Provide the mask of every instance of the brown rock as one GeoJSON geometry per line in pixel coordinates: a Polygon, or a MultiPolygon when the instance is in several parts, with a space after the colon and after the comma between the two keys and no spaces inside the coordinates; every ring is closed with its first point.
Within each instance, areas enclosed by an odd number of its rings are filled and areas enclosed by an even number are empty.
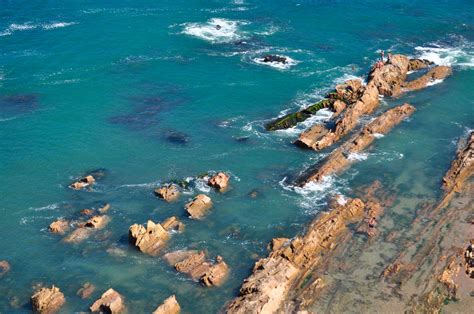
{"type": "Polygon", "coordinates": [[[208,185],[222,192],[226,190],[227,190],[230,177],[226,174],[222,172],[220,172],[210,178],[208,182],[208,185]]]}
{"type": "Polygon", "coordinates": [[[179,250],[174,252],[166,253],[163,257],[163,258],[169,265],[174,266],[179,262],[180,262],[197,253],[199,252],[195,250],[179,250]]]}
{"type": "Polygon", "coordinates": [[[415,71],[426,68],[433,64],[434,63],[430,61],[425,59],[410,59],[409,62],[408,71],[415,71]]]}
{"type": "Polygon", "coordinates": [[[33,312],[37,313],[46,314],[56,313],[65,303],[65,298],[63,293],[58,288],[53,285],[51,288],[42,288],[31,297],[31,301],[33,312]]]}
{"type": "Polygon", "coordinates": [[[49,227],[49,231],[53,233],[58,233],[63,234],[66,232],[70,229],[70,226],[68,221],[63,219],[59,219],[51,223],[49,227]]]}
{"type": "Polygon", "coordinates": [[[6,274],[6,273],[10,271],[10,265],[6,260],[2,260],[1,262],[0,260],[0,278],[6,274]]]}
{"type": "Polygon", "coordinates": [[[185,205],[185,208],[188,213],[191,217],[192,218],[197,219],[201,219],[207,212],[212,206],[212,202],[211,198],[203,194],[199,194],[190,202],[185,205]]]}
{"type": "Polygon", "coordinates": [[[199,252],[191,255],[179,262],[175,266],[176,270],[180,272],[189,274],[193,279],[199,279],[203,275],[204,275],[208,268],[207,264],[204,270],[201,266],[206,262],[206,259],[204,251],[199,252]]]}
{"type": "Polygon", "coordinates": [[[125,309],[124,300],[122,296],[117,292],[111,288],[105,292],[101,297],[101,298],[94,302],[90,308],[91,313],[92,312],[109,313],[113,314],[118,313],[122,313],[125,309]]]}
{"type": "Polygon", "coordinates": [[[451,67],[447,66],[436,66],[425,74],[418,78],[412,81],[403,83],[403,88],[410,91],[422,89],[428,86],[428,85],[436,80],[441,80],[451,75],[452,71],[451,67]]]}
{"type": "Polygon", "coordinates": [[[102,214],[104,214],[109,211],[109,210],[111,207],[112,206],[108,203],[105,203],[102,207],[98,209],[98,212],[102,214]]]}
{"type": "Polygon", "coordinates": [[[181,222],[180,222],[176,216],[173,216],[168,218],[164,221],[161,224],[164,229],[169,232],[173,231],[178,232],[183,232],[185,228],[185,225],[181,222]]]}
{"type": "Polygon", "coordinates": [[[302,132],[299,137],[298,140],[296,140],[295,144],[301,147],[306,148],[311,148],[315,149],[315,145],[322,137],[326,135],[329,131],[324,125],[320,124],[316,124],[302,132]]]}
{"type": "Polygon", "coordinates": [[[273,238],[267,249],[270,251],[277,250],[290,243],[290,239],[286,238],[273,238]]]}
{"type": "Polygon", "coordinates": [[[87,299],[88,298],[93,294],[95,290],[95,286],[92,284],[88,282],[86,282],[77,292],[76,294],[83,299],[87,299]]]}
{"type": "Polygon", "coordinates": [[[168,202],[172,202],[177,200],[180,196],[180,192],[177,186],[173,184],[169,184],[154,190],[155,195],[164,200],[168,202]]]}
{"type": "Polygon", "coordinates": [[[216,256],[216,264],[212,265],[200,279],[200,280],[204,285],[208,287],[215,286],[219,286],[223,283],[227,276],[229,270],[227,265],[220,256],[216,256]]]}
{"type": "Polygon", "coordinates": [[[220,256],[215,257],[217,262],[213,263],[207,260],[204,252],[200,250],[200,252],[189,254],[182,260],[175,264],[175,269],[180,272],[188,274],[193,280],[198,280],[206,286],[208,287],[213,286],[217,286],[221,285],[226,278],[228,273],[228,266],[220,256]]]}
{"type": "Polygon", "coordinates": [[[363,92],[364,88],[362,84],[361,80],[355,79],[351,80],[348,80],[342,84],[336,85],[336,89],[337,99],[342,101],[348,104],[350,104],[358,100],[363,92]]]}
{"type": "Polygon", "coordinates": [[[66,236],[63,240],[63,242],[76,244],[81,242],[89,238],[92,233],[92,229],[90,228],[83,228],[81,227],[76,229],[66,236]]]}
{"type": "Polygon", "coordinates": [[[156,224],[149,220],[147,223],[146,229],[143,225],[133,224],[129,229],[129,241],[142,252],[148,254],[152,255],[156,255],[158,252],[163,247],[170,237],[166,230],[164,229],[162,225],[158,223],[156,224]]]}
{"type": "Polygon", "coordinates": [[[443,182],[442,187],[447,194],[453,191],[459,191],[464,182],[474,171],[474,131],[471,132],[465,144],[458,150],[456,158],[452,163],[450,169],[443,178],[443,182]]]}
{"type": "Polygon", "coordinates": [[[84,209],[79,212],[83,215],[90,216],[94,214],[94,211],[90,209],[84,209]]]}
{"type": "Polygon", "coordinates": [[[75,182],[70,185],[70,188],[77,190],[79,190],[91,185],[95,183],[95,179],[92,175],[88,175],[75,182]]]}
{"type": "Polygon", "coordinates": [[[154,314],[179,314],[181,310],[180,306],[176,299],[175,295],[172,295],[165,300],[153,313],[154,314]]]}
{"type": "Polygon", "coordinates": [[[104,215],[98,216],[100,215],[96,216],[95,216],[90,219],[85,223],[85,227],[89,228],[100,229],[104,228],[108,223],[110,220],[110,218],[108,216],[104,215]]]}

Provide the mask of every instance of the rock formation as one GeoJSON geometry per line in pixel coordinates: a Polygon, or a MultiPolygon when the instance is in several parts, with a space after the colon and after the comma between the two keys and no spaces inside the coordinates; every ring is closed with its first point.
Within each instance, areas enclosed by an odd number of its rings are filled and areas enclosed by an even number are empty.
{"type": "Polygon", "coordinates": [[[172,295],[165,300],[153,313],[154,314],[178,314],[182,311],[181,310],[180,306],[176,299],[175,295],[172,295]]]}
{"type": "Polygon", "coordinates": [[[185,205],[185,208],[191,218],[197,219],[201,219],[207,212],[212,206],[212,202],[211,198],[203,194],[199,194],[190,202],[185,205]]]}
{"type": "Polygon", "coordinates": [[[387,134],[392,128],[414,112],[415,108],[409,104],[405,104],[400,106],[390,109],[365,126],[362,131],[335,150],[322,161],[315,171],[311,169],[308,173],[304,174],[297,181],[297,185],[304,185],[311,181],[320,181],[325,177],[336,173],[348,167],[354,160],[353,155],[361,152],[367,148],[376,138],[377,134],[387,134]]]}
{"type": "Polygon", "coordinates": [[[364,214],[364,203],[358,199],[349,199],[345,205],[341,205],[327,213],[323,214],[310,224],[306,233],[293,239],[289,243],[277,241],[280,245],[276,245],[274,249],[267,258],[263,258],[256,262],[252,275],[245,280],[240,290],[240,295],[227,305],[226,312],[231,313],[266,313],[285,312],[284,308],[289,302],[288,297],[296,287],[300,287],[310,269],[325,259],[327,254],[338,245],[338,241],[348,230],[346,225],[351,222],[361,220],[364,214]]]}
{"type": "Polygon", "coordinates": [[[222,172],[220,172],[210,178],[208,182],[208,185],[222,192],[223,192],[228,189],[228,184],[230,177],[230,176],[222,172]]]}
{"type": "Polygon", "coordinates": [[[63,234],[67,232],[70,228],[69,222],[66,220],[62,219],[58,219],[50,224],[49,229],[50,232],[55,233],[63,234]]]}
{"type": "Polygon", "coordinates": [[[10,265],[6,260],[2,260],[1,262],[0,260],[0,278],[10,271],[10,265]]]}
{"type": "Polygon", "coordinates": [[[67,243],[79,243],[89,238],[91,234],[100,229],[103,229],[110,221],[110,217],[106,215],[98,215],[92,217],[84,223],[85,222],[76,222],[77,228],[70,233],[66,237],[62,240],[67,243]]]}
{"type": "Polygon", "coordinates": [[[169,232],[173,231],[178,232],[183,232],[185,228],[185,225],[181,222],[179,221],[177,217],[173,216],[168,218],[164,221],[161,224],[164,229],[169,232]]]}
{"type": "Polygon", "coordinates": [[[131,244],[138,248],[141,252],[152,255],[156,255],[163,247],[170,238],[168,233],[161,224],[157,223],[156,224],[150,220],[147,223],[146,227],[142,225],[136,224],[132,225],[129,229],[129,240],[131,244]]]}
{"type": "Polygon", "coordinates": [[[471,278],[474,278],[474,239],[471,239],[469,246],[466,249],[464,253],[465,267],[465,271],[467,275],[471,278]]]}
{"type": "Polygon", "coordinates": [[[34,294],[31,298],[32,309],[34,313],[46,314],[50,314],[58,312],[60,308],[64,305],[65,301],[64,294],[58,288],[53,285],[51,288],[42,288],[34,294]]]}
{"type": "Polygon", "coordinates": [[[122,296],[118,292],[111,288],[102,294],[101,298],[97,300],[91,305],[90,310],[91,312],[96,313],[96,312],[105,313],[115,314],[124,312],[125,308],[124,300],[122,296]]]}
{"type": "Polygon", "coordinates": [[[168,202],[172,202],[177,200],[180,196],[180,192],[178,188],[175,184],[168,184],[154,190],[155,195],[164,200],[168,202]]]}
{"type": "Polygon", "coordinates": [[[276,62],[286,64],[287,62],[287,58],[285,57],[280,56],[276,55],[267,55],[263,57],[262,61],[266,63],[272,62],[276,62]]]}
{"type": "Polygon", "coordinates": [[[409,82],[405,82],[402,86],[405,90],[409,91],[413,91],[425,88],[431,83],[435,81],[444,79],[452,74],[452,69],[448,66],[436,66],[420,77],[414,80],[409,82]]]}
{"type": "Polygon", "coordinates": [[[88,282],[86,282],[77,292],[76,294],[83,299],[87,299],[88,298],[93,294],[95,290],[95,286],[92,284],[88,282]]]}
{"type": "Polygon", "coordinates": [[[75,182],[72,183],[69,187],[75,190],[80,190],[91,185],[95,183],[96,180],[95,179],[92,175],[88,175],[75,182]]]}

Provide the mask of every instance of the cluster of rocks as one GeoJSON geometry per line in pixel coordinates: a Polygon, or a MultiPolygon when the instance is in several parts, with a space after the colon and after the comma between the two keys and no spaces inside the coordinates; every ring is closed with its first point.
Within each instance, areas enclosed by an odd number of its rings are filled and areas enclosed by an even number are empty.
{"type": "Polygon", "coordinates": [[[465,263],[465,269],[466,273],[470,278],[474,278],[474,239],[473,239],[465,251],[464,255],[465,263]]]}

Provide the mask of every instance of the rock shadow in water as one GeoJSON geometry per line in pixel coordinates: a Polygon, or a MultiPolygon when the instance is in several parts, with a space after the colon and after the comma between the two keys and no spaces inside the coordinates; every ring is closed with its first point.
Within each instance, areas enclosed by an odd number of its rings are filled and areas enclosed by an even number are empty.
{"type": "Polygon", "coordinates": [[[0,96],[0,117],[7,118],[20,114],[25,114],[30,113],[38,109],[39,103],[38,96],[35,94],[19,94],[17,95],[0,96]]]}

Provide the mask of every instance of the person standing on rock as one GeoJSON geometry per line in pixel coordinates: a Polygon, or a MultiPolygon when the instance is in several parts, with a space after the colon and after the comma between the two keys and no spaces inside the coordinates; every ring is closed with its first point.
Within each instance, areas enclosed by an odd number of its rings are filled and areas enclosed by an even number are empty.
{"type": "Polygon", "coordinates": [[[384,52],[382,49],[380,54],[381,56],[381,60],[383,64],[384,61],[384,52]]]}

